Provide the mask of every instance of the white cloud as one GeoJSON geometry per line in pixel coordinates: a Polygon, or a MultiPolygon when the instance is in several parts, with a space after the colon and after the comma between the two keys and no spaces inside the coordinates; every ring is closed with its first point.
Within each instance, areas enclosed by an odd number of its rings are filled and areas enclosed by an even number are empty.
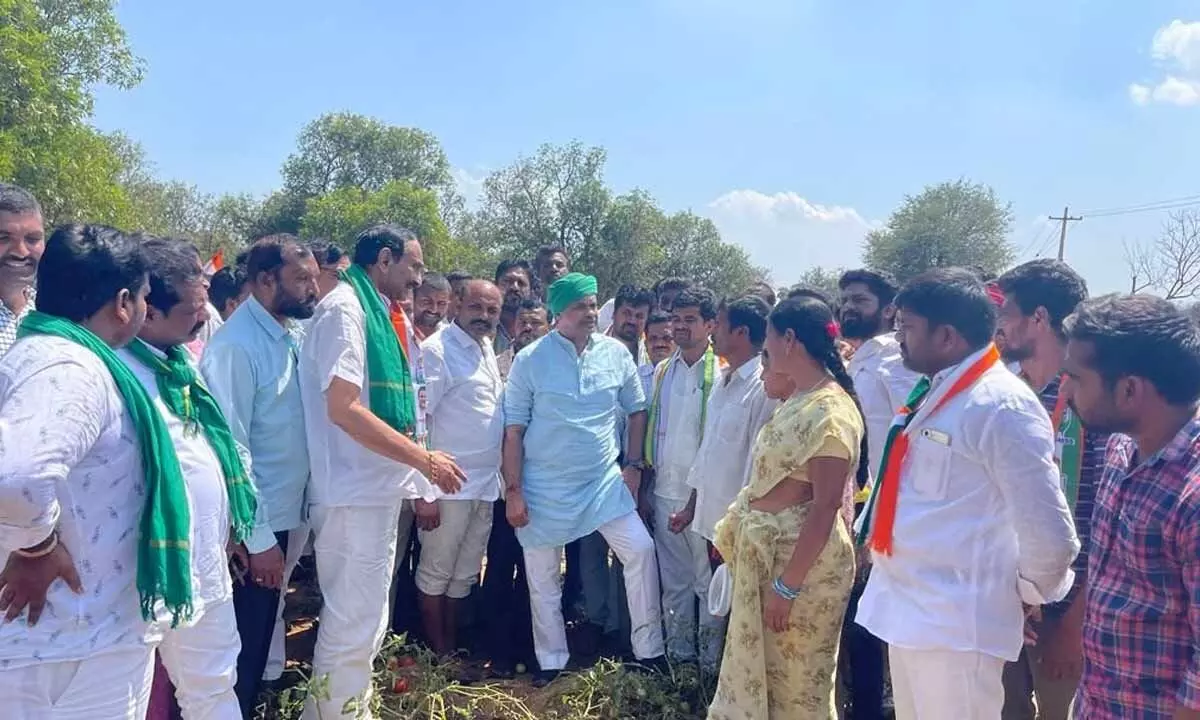
{"type": "Polygon", "coordinates": [[[458,167],[454,167],[450,172],[456,184],[458,193],[465,199],[468,208],[475,208],[482,195],[487,174],[484,170],[473,171],[458,167]]]}
{"type": "Polygon", "coordinates": [[[704,212],[716,225],[726,241],[737,243],[747,250],[753,262],[769,269],[775,282],[779,284],[795,283],[804,271],[815,266],[833,267],[858,265],[861,261],[862,242],[864,235],[879,224],[868,221],[852,207],[814,203],[794,191],[768,194],[747,188],[725,193],[708,204],[704,212]]]}
{"type": "Polygon", "coordinates": [[[1176,19],[1156,31],[1151,44],[1151,56],[1166,69],[1166,77],[1153,84],[1136,83],[1129,86],[1129,92],[1132,102],[1143,105],[1153,102],[1184,106],[1200,105],[1200,22],[1186,22],[1176,19]]]}

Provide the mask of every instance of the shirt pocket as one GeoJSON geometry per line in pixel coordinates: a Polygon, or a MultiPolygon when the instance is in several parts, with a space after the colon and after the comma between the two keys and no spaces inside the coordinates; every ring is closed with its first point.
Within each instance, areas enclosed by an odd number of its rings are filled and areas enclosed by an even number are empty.
{"type": "Polygon", "coordinates": [[[913,489],[923,498],[931,500],[940,500],[946,497],[948,491],[949,477],[953,453],[949,436],[942,432],[931,429],[923,429],[915,432],[910,440],[911,446],[909,452],[909,471],[913,489]]]}
{"type": "Polygon", "coordinates": [[[740,404],[723,410],[716,427],[718,439],[724,443],[736,444],[740,445],[747,430],[747,426],[750,420],[750,409],[740,404]]]}

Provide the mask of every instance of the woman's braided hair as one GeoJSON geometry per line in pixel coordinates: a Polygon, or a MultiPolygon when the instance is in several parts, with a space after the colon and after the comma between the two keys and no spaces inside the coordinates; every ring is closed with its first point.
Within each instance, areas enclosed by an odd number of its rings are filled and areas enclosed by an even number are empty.
{"type": "Polygon", "coordinates": [[[837,346],[838,328],[829,305],[810,297],[796,296],[784,300],[775,307],[768,320],[777,333],[782,334],[790,330],[813,358],[822,363],[837,383],[853,400],[863,421],[864,430],[860,446],[860,458],[856,473],[857,484],[860,489],[868,483],[870,471],[865,417],[851,378],[847,371],[837,346]]]}

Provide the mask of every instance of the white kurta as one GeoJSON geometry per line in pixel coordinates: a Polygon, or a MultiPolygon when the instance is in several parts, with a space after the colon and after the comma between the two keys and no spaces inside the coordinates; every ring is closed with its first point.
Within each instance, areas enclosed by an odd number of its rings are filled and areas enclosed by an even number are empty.
{"type": "Polygon", "coordinates": [[[892,332],[868,339],[856,352],[848,364],[848,372],[853,381],[855,391],[859,399],[867,430],[869,458],[864,460],[868,465],[872,478],[877,475],[889,427],[898,409],[903,406],[909,394],[919,378],[918,374],[904,366],[899,344],[892,332]]]}
{"type": "Polygon", "coordinates": [[[910,425],[911,444],[901,474],[892,556],[877,555],[855,621],[892,646],[918,650],[947,650],[980,653],[1011,661],[1018,657],[1023,637],[1022,603],[1039,604],[1061,600],[1074,580],[1069,566],[1080,548],[1053,458],[1054,441],[1049,419],[1033,390],[998,363],[985,373],[973,386],[930,414],[950,386],[983,351],[936,375],[930,393],[910,425]]]}

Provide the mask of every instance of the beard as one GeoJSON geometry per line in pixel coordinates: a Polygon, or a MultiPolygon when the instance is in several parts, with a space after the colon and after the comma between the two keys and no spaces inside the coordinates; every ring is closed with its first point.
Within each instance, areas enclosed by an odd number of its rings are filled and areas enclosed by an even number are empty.
{"type": "Polygon", "coordinates": [[[307,319],[312,317],[315,311],[316,303],[315,298],[305,299],[299,299],[284,295],[277,298],[277,313],[286,317],[299,320],[307,319]]]}
{"type": "Polygon", "coordinates": [[[862,340],[870,339],[880,333],[883,328],[883,318],[882,311],[868,316],[863,316],[856,312],[844,311],[841,315],[841,329],[843,337],[847,339],[862,340]]]}
{"type": "Polygon", "coordinates": [[[1001,357],[1007,363],[1020,363],[1033,357],[1035,353],[1032,343],[1022,346],[1012,344],[1005,339],[1000,343],[1001,349],[1001,357]]]}
{"type": "Polygon", "coordinates": [[[626,342],[634,342],[639,338],[640,334],[636,325],[632,323],[624,323],[614,333],[617,338],[626,342]]]}

